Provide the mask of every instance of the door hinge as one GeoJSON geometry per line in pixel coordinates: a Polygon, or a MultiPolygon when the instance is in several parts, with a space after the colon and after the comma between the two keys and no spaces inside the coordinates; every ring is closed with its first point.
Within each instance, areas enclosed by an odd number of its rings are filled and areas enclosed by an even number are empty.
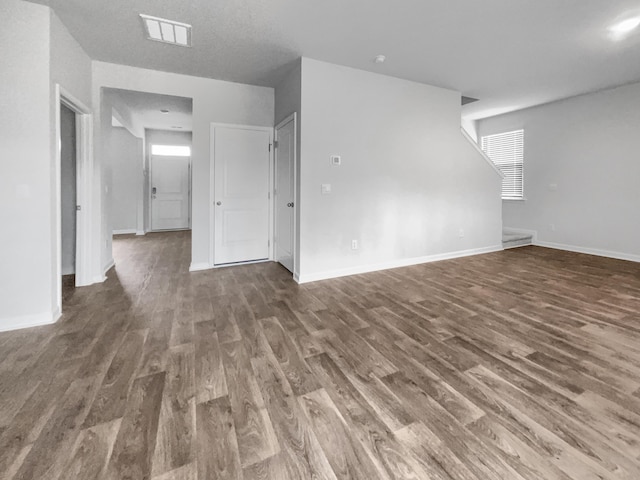
{"type": "Polygon", "coordinates": [[[271,195],[269,191],[268,193],[268,199],[272,198],[271,197],[271,195]]]}
{"type": "Polygon", "coordinates": [[[275,149],[279,147],[279,143],[276,139],[273,143],[274,147],[274,149],[275,149]]]}
{"type": "Polygon", "coordinates": [[[270,240],[268,240],[268,247],[270,247],[270,240]]]}

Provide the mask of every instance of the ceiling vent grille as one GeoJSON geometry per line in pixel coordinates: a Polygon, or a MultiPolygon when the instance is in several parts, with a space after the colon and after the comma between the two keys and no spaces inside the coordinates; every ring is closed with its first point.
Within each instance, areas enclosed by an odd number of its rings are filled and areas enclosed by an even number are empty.
{"type": "Polygon", "coordinates": [[[187,24],[165,19],[142,14],[140,14],[147,38],[151,40],[162,42],[185,47],[191,47],[191,34],[192,26],[187,24]]]}

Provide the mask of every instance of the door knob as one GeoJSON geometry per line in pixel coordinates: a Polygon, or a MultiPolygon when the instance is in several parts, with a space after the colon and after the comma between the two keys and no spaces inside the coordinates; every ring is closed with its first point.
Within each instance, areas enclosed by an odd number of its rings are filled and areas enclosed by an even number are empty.
{"type": "Polygon", "coordinates": [[[216,204],[217,205],[219,206],[223,204],[222,203],[221,201],[217,201],[216,204]]]}
{"type": "Polygon", "coordinates": [[[287,202],[287,207],[293,207],[294,205],[294,203],[293,202],[289,202],[288,204],[287,202]]]}

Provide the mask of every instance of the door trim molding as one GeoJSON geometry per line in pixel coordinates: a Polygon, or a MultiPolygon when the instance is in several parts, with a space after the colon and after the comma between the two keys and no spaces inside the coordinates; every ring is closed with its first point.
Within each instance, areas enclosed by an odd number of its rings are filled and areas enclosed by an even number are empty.
{"type": "Polygon", "coordinates": [[[60,317],[62,305],[61,253],[62,239],[61,210],[61,152],[58,144],[61,132],[60,112],[62,104],[76,113],[76,204],[81,206],[81,210],[76,212],[76,286],[83,286],[95,283],[90,267],[91,263],[91,217],[93,166],[93,117],[91,109],[60,85],[56,83],[54,96],[55,106],[55,116],[54,120],[55,132],[55,158],[54,167],[55,189],[52,202],[55,206],[52,219],[56,229],[54,240],[55,260],[52,272],[52,285],[54,286],[53,321],[60,317]]]}
{"type": "MultiPolygon", "coordinates": [[[[215,268],[215,207],[214,209],[215,198],[215,128],[229,128],[245,130],[254,130],[267,132],[269,135],[269,142],[273,145],[274,131],[274,127],[269,127],[252,125],[238,124],[219,123],[211,122],[210,127],[209,182],[209,257],[209,268],[215,268]]],[[[273,240],[274,228],[274,220],[273,201],[268,201],[269,215],[268,224],[269,228],[268,237],[269,243],[268,260],[273,262],[274,254],[274,244],[273,240]]],[[[272,197],[274,181],[274,150],[272,147],[269,152],[269,180],[268,191],[272,197]]],[[[243,264],[248,262],[240,262],[237,264],[243,264]]],[[[234,264],[223,264],[227,266],[234,264]]]]}
{"type": "MultiPolygon", "coordinates": [[[[297,263],[296,259],[297,253],[297,245],[298,211],[300,204],[297,192],[297,165],[298,161],[297,154],[298,137],[297,128],[297,112],[293,112],[274,127],[274,139],[278,141],[277,133],[279,129],[293,120],[294,137],[293,160],[293,191],[294,205],[293,220],[292,243],[292,257],[293,272],[294,279],[298,274],[297,263]]],[[[274,166],[272,196],[273,209],[274,213],[273,222],[274,223],[272,240],[273,252],[273,258],[277,262],[275,244],[275,238],[277,234],[276,225],[276,210],[275,199],[276,195],[273,191],[275,188],[275,148],[274,151],[274,166]]]]}

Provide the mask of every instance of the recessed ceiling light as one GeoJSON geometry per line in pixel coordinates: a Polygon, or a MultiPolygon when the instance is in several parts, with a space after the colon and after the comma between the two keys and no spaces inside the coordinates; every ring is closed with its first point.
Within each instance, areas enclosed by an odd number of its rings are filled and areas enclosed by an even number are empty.
{"type": "Polygon", "coordinates": [[[640,24],[640,17],[633,17],[619,22],[611,26],[609,30],[615,37],[619,37],[628,33],[632,31],[637,28],[640,24]]]}
{"type": "Polygon", "coordinates": [[[374,62],[377,64],[381,64],[385,62],[386,58],[384,55],[378,55],[374,58],[374,62]]]}
{"type": "Polygon", "coordinates": [[[164,114],[168,114],[169,112],[169,110],[165,109],[161,109],[160,112],[164,114]]]}
{"type": "Polygon", "coordinates": [[[165,43],[169,43],[175,45],[189,47],[191,46],[191,33],[192,25],[142,14],[139,15],[142,19],[146,34],[148,39],[165,43]]]}

